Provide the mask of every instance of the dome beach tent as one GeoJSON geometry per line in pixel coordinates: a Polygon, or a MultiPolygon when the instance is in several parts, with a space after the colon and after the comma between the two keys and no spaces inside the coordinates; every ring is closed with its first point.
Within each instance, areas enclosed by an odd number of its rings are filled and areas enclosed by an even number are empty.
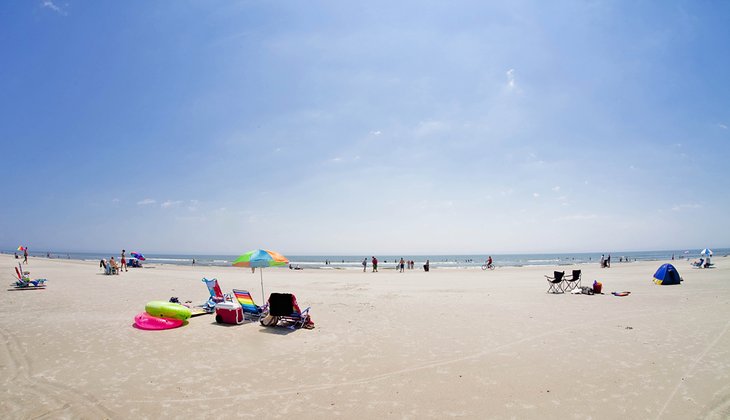
{"type": "Polygon", "coordinates": [[[671,264],[663,264],[659,268],[654,275],[654,282],[659,285],[668,285],[679,284],[682,280],[678,272],[675,267],[671,264]]]}

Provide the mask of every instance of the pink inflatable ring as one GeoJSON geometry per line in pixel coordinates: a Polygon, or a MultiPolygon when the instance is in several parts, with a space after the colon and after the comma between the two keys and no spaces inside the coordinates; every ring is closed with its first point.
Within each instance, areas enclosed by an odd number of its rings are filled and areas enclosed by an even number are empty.
{"type": "Polygon", "coordinates": [[[142,312],[135,316],[135,326],[140,329],[147,330],[161,330],[177,328],[183,325],[184,321],[177,319],[158,317],[152,316],[145,312],[142,312]]]}

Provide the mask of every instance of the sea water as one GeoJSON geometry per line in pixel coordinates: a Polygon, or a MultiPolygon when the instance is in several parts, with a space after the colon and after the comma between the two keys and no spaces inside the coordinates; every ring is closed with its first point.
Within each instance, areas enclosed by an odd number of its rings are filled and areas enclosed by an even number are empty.
{"type": "MultiPolygon", "coordinates": [[[[610,253],[550,253],[532,254],[471,254],[449,255],[375,255],[378,259],[380,269],[395,268],[398,261],[402,258],[407,261],[412,260],[419,270],[428,259],[431,269],[480,269],[490,255],[496,267],[541,266],[557,266],[581,263],[598,263],[602,255],[608,256],[610,253]]],[[[362,261],[366,257],[368,269],[371,269],[371,255],[285,255],[292,266],[304,269],[362,269],[362,261]]],[[[145,253],[144,266],[159,264],[191,265],[194,258],[196,266],[230,266],[239,255],[215,255],[161,254],[145,253]]],[[[700,257],[700,249],[684,250],[671,250],[610,252],[612,264],[637,261],[654,261],[677,260],[696,259],[700,257]]],[[[92,261],[107,260],[113,255],[118,261],[120,253],[102,252],[82,252],[40,251],[30,253],[31,257],[44,257],[92,261]]],[[[713,249],[713,256],[724,256],[730,254],[730,248],[713,249]]],[[[16,251],[1,251],[11,255],[16,251]]]]}

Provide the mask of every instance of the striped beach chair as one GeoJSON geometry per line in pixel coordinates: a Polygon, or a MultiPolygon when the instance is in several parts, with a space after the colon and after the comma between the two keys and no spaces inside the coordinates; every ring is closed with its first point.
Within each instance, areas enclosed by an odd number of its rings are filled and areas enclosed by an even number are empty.
{"type": "Polygon", "coordinates": [[[233,293],[236,299],[239,303],[243,309],[244,317],[249,319],[258,321],[259,320],[266,315],[267,306],[261,307],[255,304],[251,295],[248,291],[244,290],[232,289],[233,293]]]}

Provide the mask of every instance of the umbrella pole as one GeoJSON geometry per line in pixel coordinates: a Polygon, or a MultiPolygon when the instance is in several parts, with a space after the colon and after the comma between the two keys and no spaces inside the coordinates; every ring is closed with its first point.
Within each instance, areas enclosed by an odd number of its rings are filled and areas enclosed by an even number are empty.
{"type": "Polygon", "coordinates": [[[265,302],[266,302],[264,290],[263,281],[263,267],[261,267],[260,270],[261,285],[262,291],[262,305],[264,301],[265,302]]]}

